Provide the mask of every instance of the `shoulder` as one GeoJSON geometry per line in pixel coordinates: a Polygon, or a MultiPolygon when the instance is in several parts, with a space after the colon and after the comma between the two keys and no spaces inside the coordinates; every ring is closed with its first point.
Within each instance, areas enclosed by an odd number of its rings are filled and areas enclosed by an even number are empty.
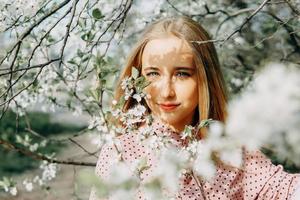
{"type": "Polygon", "coordinates": [[[268,199],[275,195],[280,199],[290,198],[291,194],[294,192],[295,188],[299,181],[299,174],[292,174],[285,172],[282,165],[276,165],[272,164],[271,160],[264,155],[261,151],[246,151],[244,158],[244,179],[245,187],[259,188],[259,197],[264,199],[268,199]]]}
{"type": "Polygon", "coordinates": [[[273,199],[274,196],[277,199],[289,199],[294,192],[296,187],[299,182],[299,174],[290,174],[284,171],[282,165],[276,165],[272,164],[271,160],[265,156],[262,152],[258,151],[243,151],[243,166],[240,168],[232,168],[222,165],[219,166],[216,178],[213,183],[213,187],[217,188],[221,188],[225,191],[227,191],[229,196],[234,197],[238,196],[245,199],[253,198],[263,200],[273,199]]]}
{"type": "MultiPolygon", "coordinates": [[[[259,173],[267,172],[271,170],[275,167],[272,163],[270,159],[265,156],[262,152],[258,150],[254,151],[248,151],[244,150],[243,155],[243,169],[248,173],[261,174],[259,173]]],[[[281,168],[281,166],[277,166],[280,168],[281,168]]]]}

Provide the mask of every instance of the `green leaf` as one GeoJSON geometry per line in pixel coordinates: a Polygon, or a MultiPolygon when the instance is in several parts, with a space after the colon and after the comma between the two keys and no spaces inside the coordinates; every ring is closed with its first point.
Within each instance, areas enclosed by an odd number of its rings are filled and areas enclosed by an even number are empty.
{"type": "Polygon", "coordinates": [[[6,186],[10,186],[11,185],[11,181],[6,177],[3,177],[3,182],[6,186]]]}
{"type": "Polygon", "coordinates": [[[67,63],[75,65],[77,65],[77,64],[74,59],[70,59],[72,60],[67,61],[67,63]]]}
{"type": "Polygon", "coordinates": [[[49,43],[51,43],[55,41],[55,39],[50,35],[49,34],[46,38],[49,43]]]}
{"type": "Polygon", "coordinates": [[[82,35],[81,34],[81,39],[85,41],[92,41],[94,39],[95,35],[96,34],[94,34],[90,31],[86,33],[82,35]]]}
{"type": "Polygon", "coordinates": [[[35,79],[33,82],[33,87],[35,87],[39,86],[39,83],[38,79],[35,79]]]}
{"type": "Polygon", "coordinates": [[[142,90],[150,84],[150,82],[146,80],[147,79],[143,76],[138,77],[135,81],[135,86],[138,92],[142,92],[142,90]]]}
{"type": "Polygon", "coordinates": [[[137,79],[139,75],[139,71],[134,67],[132,67],[131,74],[131,76],[134,78],[132,79],[137,79]]]}
{"type": "Polygon", "coordinates": [[[211,119],[205,119],[207,120],[202,120],[199,125],[199,128],[205,127],[209,125],[213,120],[211,119]]]}
{"type": "Polygon", "coordinates": [[[92,12],[92,16],[96,19],[98,20],[104,17],[101,12],[98,8],[94,9],[92,12]]]}
{"type": "Polygon", "coordinates": [[[83,52],[79,49],[77,49],[77,55],[78,57],[82,57],[86,54],[83,52]]]}
{"type": "Polygon", "coordinates": [[[22,143],[23,140],[21,136],[17,135],[16,136],[16,142],[18,143],[22,143]]]}
{"type": "Polygon", "coordinates": [[[90,59],[90,55],[86,55],[88,56],[83,57],[82,62],[85,62],[89,60],[90,59]]]}

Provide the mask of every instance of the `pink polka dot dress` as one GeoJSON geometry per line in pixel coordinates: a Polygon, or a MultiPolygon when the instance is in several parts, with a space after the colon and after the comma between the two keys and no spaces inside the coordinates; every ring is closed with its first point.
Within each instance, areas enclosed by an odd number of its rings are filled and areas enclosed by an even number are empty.
{"type": "MultiPolygon", "coordinates": [[[[291,174],[284,172],[281,165],[277,166],[273,165],[269,159],[264,156],[260,151],[253,152],[244,152],[243,160],[244,160],[242,169],[228,167],[221,164],[217,166],[217,173],[214,179],[208,182],[203,182],[203,186],[204,198],[196,181],[192,176],[185,176],[180,184],[180,188],[176,199],[187,200],[203,200],[201,199],[213,200],[285,200],[283,199],[296,200],[300,195],[300,174],[291,174]]],[[[139,159],[145,157],[150,167],[143,171],[141,175],[142,181],[146,181],[151,175],[156,167],[157,160],[153,151],[140,143],[136,133],[119,136],[122,149],[122,157],[128,165],[132,164],[139,159]]],[[[102,149],[100,153],[96,168],[96,175],[100,177],[104,180],[108,179],[109,175],[109,171],[116,161],[118,154],[114,146],[105,145],[102,149]]],[[[172,131],[162,124],[156,123],[153,126],[157,134],[163,134],[167,132],[174,141],[174,145],[179,146],[185,145],[184,142],[180,137],[178,133],[172,131]]],[[[91,191],[90,200],[99,200],[100,198],[96,197],[94,189],[91,191]]],[[[140,190],[136,195],[136,199],[147,199],[140,190]]]]}

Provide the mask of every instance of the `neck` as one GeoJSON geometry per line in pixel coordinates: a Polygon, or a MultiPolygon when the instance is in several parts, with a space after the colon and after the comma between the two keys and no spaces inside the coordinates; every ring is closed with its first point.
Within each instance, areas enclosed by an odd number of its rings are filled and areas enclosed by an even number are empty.
{"type": "Polygon", "coordinates": [[[160,119],[161,118],[156,117],[152,117],[154,118],[154,121],[167,125],[172,131],[180,133],[183,131],[184,131],[186,125],[190,125],[188,124],[183,123],[181,124],[171,124],[165,121],[160,119]]]}

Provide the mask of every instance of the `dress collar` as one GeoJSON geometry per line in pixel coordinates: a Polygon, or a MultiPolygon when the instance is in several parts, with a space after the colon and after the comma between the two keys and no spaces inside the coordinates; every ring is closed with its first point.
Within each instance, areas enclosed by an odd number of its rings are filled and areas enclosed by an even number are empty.
{"type": "Polygon", "coordinates": [[[152,127],[154,132],[157,136],[168,137],[171,139],[173,144],[178,147],[180,146],[182,147],[187,145],[187,140],[180,138],[182,137],[181,132],[178,132],[171,129],[168,125],[157,120],[156,119],[153,123],[152,121],[152,127]]]}

